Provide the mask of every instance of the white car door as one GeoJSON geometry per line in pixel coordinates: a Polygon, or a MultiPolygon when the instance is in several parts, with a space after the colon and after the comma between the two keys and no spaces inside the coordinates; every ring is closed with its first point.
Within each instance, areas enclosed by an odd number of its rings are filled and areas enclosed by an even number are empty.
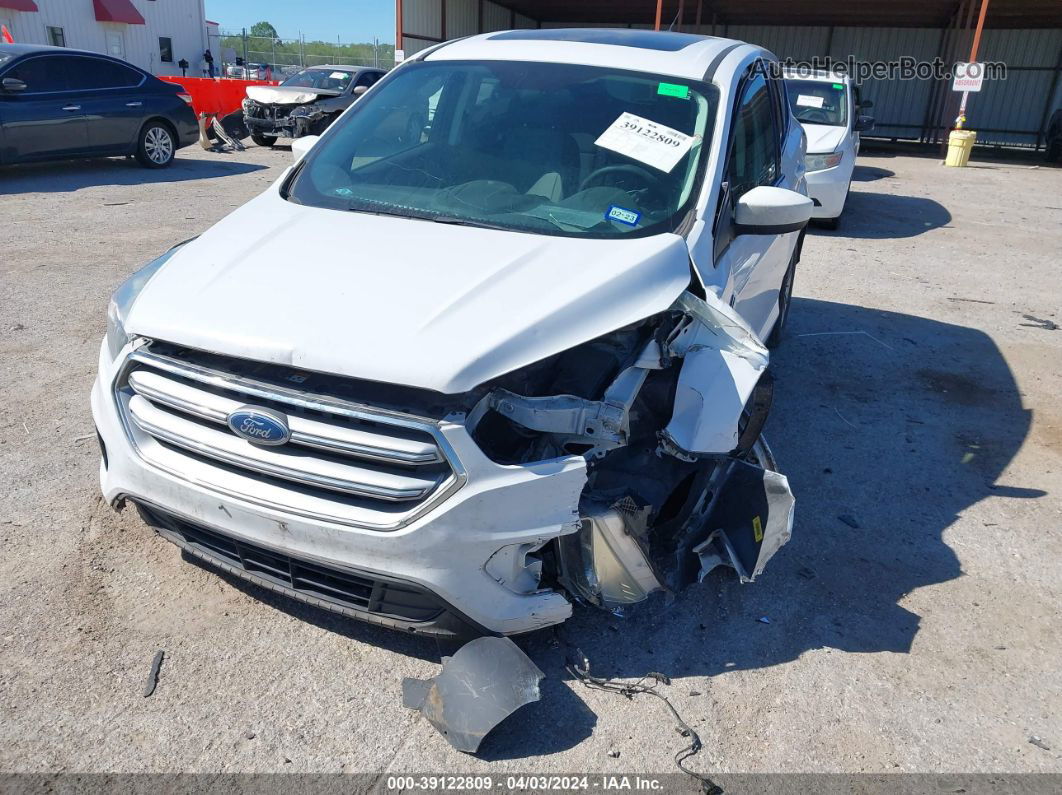
{"type": "Polygon", "coordinates": [[[778,295],[798,233],[774,235],[733,234],[733,213],[737,201],[745,192],[760,185],[788,186],[782,175],[781,135],[779,121],[782,105],[761,69],[754,68],[743,79],[730,130],[726,171],[726,192],[721,201],[715,228],[715,262],[728,276],[722,299],[730,303],[762,339],[772,327],[778,311],[778,295]]]}

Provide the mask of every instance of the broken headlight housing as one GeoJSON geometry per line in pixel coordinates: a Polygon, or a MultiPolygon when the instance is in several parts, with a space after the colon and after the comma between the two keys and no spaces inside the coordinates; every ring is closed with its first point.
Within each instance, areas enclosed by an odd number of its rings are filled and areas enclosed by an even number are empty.
{"type": "Polygon", "coordinates": [[[112,361],[118,358],[124,348],[132,338],[124,328],[129,313],[138,295],[155,274],[184,244],[182,242],[134,273],[112,293],[108,307],[106,339],[109,353],[112,361]]]}

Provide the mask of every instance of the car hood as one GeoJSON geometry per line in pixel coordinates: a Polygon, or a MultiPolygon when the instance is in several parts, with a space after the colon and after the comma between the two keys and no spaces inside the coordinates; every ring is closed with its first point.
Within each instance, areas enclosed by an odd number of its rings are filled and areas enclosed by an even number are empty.
{"type": "Polygon", "coordinates": [[[819,154],[833,152],[840,148],[848,133],[847,127],[802,123],[807,137],[807,154],[819,154]]]}
{"type": "Polygon", "coordinates": [[[131,333],[217,353],[311,370],[456,394],[670,307],[690,283],[689,258],[684,239],[672,234],[625,240],[590,240],[520,233],[301,206],[282,199],[274,186],[180,249],[148,282],[131,309],[125,328],[131,333]]]}
{"type": "Polygon", "coordinates": [[[246,90],[247,96],[253,100],[265,104],[302,104],[312,102],[323,96],[336,96],[338,92],[310,89],[299,87],[271,86],[248,86],[246,90]]]}

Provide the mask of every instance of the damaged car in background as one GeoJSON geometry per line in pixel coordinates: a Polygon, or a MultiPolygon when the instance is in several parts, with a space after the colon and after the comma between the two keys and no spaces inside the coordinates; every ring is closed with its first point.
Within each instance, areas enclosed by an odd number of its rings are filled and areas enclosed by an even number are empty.
{"type": "Polygon", "coordinates": [[[794,498],[761,433],[772,400],[767,348],[778,342],[789,310],[796,264],[811,209],[803,174],[805,139],[761,48],[729,40],[625,30],[527,30],[485,34],[427,49],[388,75],[319,139],[307,135],[293,146],[296,162],[274,185],[194,240],[176,247],[131,276],[111,300],[91,404],[103,451],[100,473],[104,496],[114,505],[132,502],[165,539],[226,572],[335,612],[390,627],[443,637],[521,633],[565,621],[579,602],[619,613],[656,592],[674,592],[722,565],[750,582],[791,535],[794,498]]]}
{"type": "Polygon", "coordinates": [[[280,138],[298,138],[305,135],[319,135],[346,109],[386,73],[381,69],[333,65],[306,68],[286,79],[278,86],[249,86],[242,104],[244,123],[254,142],[261,146],[271,146],[280,138]]]}

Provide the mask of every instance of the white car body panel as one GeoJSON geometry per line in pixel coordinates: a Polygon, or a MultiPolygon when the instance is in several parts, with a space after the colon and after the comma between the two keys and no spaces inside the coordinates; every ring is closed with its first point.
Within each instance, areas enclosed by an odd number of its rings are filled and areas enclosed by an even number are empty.
{"type": "Polygon", "coordinates": [[[247,86],[246,95],[251,99],[264,104],[302,104],[312,102],[322,95],[332,96],[332,93],[324,93],[299,87],[271,86],[247,86]]]}
{"type": "MultiPolygon", "coordinates": [[[[498,40],[487,34],[435,47],[411,59],[544,61],[612,67],[700,80],[711,69],[720,95],[717,119],[706,147],[705,176],[686,229],[648,237],[600,239],[537,235],[296,205],[279,195],[283,178],[178,251],[148,280],[123,323],[130,340],[114,361],[104,343],[91,408],[109,460],[99,469],[103,494],[112,503],[127,497],[270,551],[333,567],[394,577],[425,587],[480,628],[509,635],[564,621],[572,606],[560,591],[540,589],[528,553],[578,531],[589,458],[576,454],[516,465],[495,463],[472,436],[473,412],[432,421],[459,460],[466,480],[430,511],[386,530],[307,516],[264,499],[266,486],[221,490],[216,466],[194,459],[180,478],[144,459],[114,395],[130,353],[148,338],[234,358],[454,396],[667,310],[682,314],[690,323],[658,361],[645,351],[632,369],[637,377],[666,366],[680,367],[666,439],[690,458],[726,456],[738,442],[738,420],[768,361],[762,342],[779,318],[779,291],[802,232],[736,236],[718,256],[713,231],[738,80],[757,59],[774,57],[760,48],[728,40],[703,38],[675,51],[572,41],[498,40]]],[[[790,118],[782,139],[782,187],[806,194],[804,130],[790,118]]],[[[309,102],[281,90],[252,86],[247,93],[260,102],[309,102]]],[[[326,131],[319,146],[325,146],[339,122],[326,131]]],[[[588,412],[602,404],[584,400],[588,412]]]]}
{"type": "Polygon", "coordinates": [[[500,231],[299,206],[280,198],[275,185],[182,248],[139,295],[126,330],[146,337],[174,341],[202,350],[357,378],[456,393],[668,308],[689,283],[688,253],[680,236],[667,235],[631,240],[600,241],[500,231]],[[242,286],[252,282],[275,287],[249,295],[242,286]]]}

